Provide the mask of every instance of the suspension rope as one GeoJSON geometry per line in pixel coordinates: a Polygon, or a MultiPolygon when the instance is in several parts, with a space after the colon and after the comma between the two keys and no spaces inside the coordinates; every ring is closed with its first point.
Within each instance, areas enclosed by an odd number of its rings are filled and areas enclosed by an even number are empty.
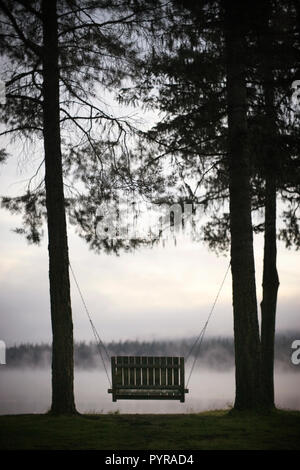
{"type": "Polygon", "coordinates": [[[187,356],[186,355],[186,360],[190,357],[192,352],[197,345],[195,356],[194,359],[188,379],[186,384],[186,388],[187,388],[198,357],[201,347],[202,343],[208,324],[213,312],[221,292],[226,279],[230,268],[231,262],[229,262],[227,269],[216,296],[215,298],[209,314],[204,326],[193,344],[187,356]]]}
{"type": "MultiPolygon", "coordinates": [[[[196,350],[195,355],[186,385],[188,387],[195,365],[197,361],[203,340],[208,324],[213,313],[217,302],[223,287],[229,271],[231,263],[230,262],[226,270],[225,274],[218,291],[206,321],[204,325],[185,358],[187,362],[195,348],[196,350]]],[[[98,351],[102,361],[109,384],[112,386],[111,380],[108,372],[102,352],[101,347],[106,355],[109,361],[110,360],[110,356],[92,320],[81,290],[79,286],[78,282],[73,269],[70,263],[69,264],[70,268],[73,278],[81,299],[83,305],[89,320],[95,338],[98,351]]]]}
{"type": "Polygon", "coordinates": [[[78,282],[70,262],[69,263],[70,271],[71,271],[73,278],[81,299],[83,305],[89,320],[96,342],[97,348],[103,364],[108,381],[111,387],[112,387],[111,379],[110,378],[105,362],[102,352],[101,348],[101,346],[104,351],[109,361],[110,357],[106,347],[99,335],[97,330],[92,320],[88,309],[81,290],[79,286],[78,282]]]}

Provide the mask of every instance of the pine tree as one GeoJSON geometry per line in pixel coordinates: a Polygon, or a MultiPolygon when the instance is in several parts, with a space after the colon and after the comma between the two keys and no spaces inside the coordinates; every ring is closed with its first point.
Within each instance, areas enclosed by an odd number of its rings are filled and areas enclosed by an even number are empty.
{"type": "MultiPolygon", "coordinates": [[[[117,182],[122,188],[128,179],[129,169],[127,163],[126,140],[135,127],[129,120],[118,118],[108,111],[98,91],[98,86],[110,91],[121,84],[122,80],[131,75],[138,65],[138,45],[136,31],[137,25],[142,18],[144,25],[154,21],[155,6],[145,10],[146,3],[120,1],[115,7],[111,2],[82,0],[50,1],[21,1],[0,0],[1,28],[1,50],[6,62],[3,73],[6,82],[7,104],[1,111],[1,120],[6,127],[1,135],[18,135],[30,141],[43,138],[44,158],[41,163],[45,170],[45,175],[33,190],[30,180],[26,194],[16,198],[2,198],[3,206],[13,211],[24,212],[24,226],[17,231],[26,234],[29,241],[38,242],[40,238],[43,218],[47,218],[48,236],[50,294],[53,341],[52,354],[52,401],[51,412],[55,414],[76,414],[73,387],[73,328],[70,296],[69,261],[66,222],[66,207],[82,229],[88,219],[87,231],[91,231],[91,225],[102,220],[86,202],[88,198],[98,204],[113,197],[117,182]],[[67,176],[81,182],[86,192],[76,198],[65,198],[67,176]],[[123,144],[123,152],[115,153],[116,146],[123,144]],[[76,130],[77,139],[73,139],[76,130]]],[[[102,240],[102,247],[109,249],[107,240],[102,240]]]]}
{"type": "MultiPolygon", "coordinates": [[[[232,220],[233,212],[238,226],[238,215],[243,203],[248,204],[246,211],[265,209],[265,223],[254,226],[254,231],[265,231],[264,268],[262,314],[262,373],[259,379],[253,367],[255,378],[249,387],[245,387],[243,400],[236,399],[236,407],[251,406],[251,399],[246,397],[248,388],[253,400],[259,402],[259,386],[262,385],[262,400],[266,408],[272,408],[274,404],[273,372],[275,320],[278,279],[276,264],[276,193],[291,190],[293,200],[298,200],[295,192],[297,143],[297,119],[290,119],[287,112],[290,102],[290,87],[294,78],[297,59],[295,44],[295,10],[289,5],[272,2],[272,8],[265,2],[248,5],[246,19],[236,4],[222,2],[224,8],[232,8],[231,15],[245,29],[243,34],[230,23],[227,28],[228,35],[240,34],[240,42],[232,38],[233,45],[226,56],[239,70],[229,76],[225,68],[224,25],[219,2],[198,2],[197,4],[174,2],[174,12],[179,3],[185,8],[177,12],[178,16],[170,29],[170,35],[174,40],[160,50],[159,44],[154,48],[148,76],[155,76],[159,94],[149,94],[144,80],[140,91],[146,103],[157,107],[165,113],[165,117],[147,136],[162,149],[160,159],[170,154],[180,191],[175,196],[181,201],[192,201],[212,213],[211,221],[202,228],[204,240],[214,249],[226,249],[231,240],[231,252],[234,257],[239,253],[233,246],[233,231],[241,236],[247,225],[245,220],[235,231],[232,220]],[[232,76],[241,78],[235,92],[230,90],[232,100],[245,96],[237,107],[241,115],[235,121],[237,128],[244,126],[241,139],[230,136],[229,114],[232,110],[231,104],[226,111],[226,101],[229,97],[224,84],[232,76]],[[233,170],[236,174],[235,180],[240,186],[237,191],[240,195],[236,211],[231,205],[229,213],[226,206],[229,197],[228,188],[231,184],[231,204],[235,195],[232,186],[233,170]],[[240,167],[235,169],[230,155],[235,152],[240,167]],[[249,195],[240,196],[247,190],[249,195]],[[228,122],[229,140],[227,133],[227,118],[228,122]],[[248,176],[244,174],[248,166],[248,176]]],[[[255,294],[252,288],[252,304],[252,320],[240,322],[235,331],[237,337],[245,324],[252,324],[253,337],[245,347],[241,338],[236,351],[239,363],[244,346],[251,357],[255,357],[258,371],[260,361],[255,294]]],[[[246,353],[241,363],[252,365],[255,361],[246,359],[246,353]]],[[[249,260],[249,271],[255,272],[253,262],[249,260]]],[[[248,220],[248,241],[251,245],[250,225],[248,220]]],[[[297,232],[296,227],[293,232],[283,231],[282,236],[297,232]]],[[[147,164],[156,163],[156,159],[150,157],[147,164]]],[[[240,383],[247,383],[239,372],[240,383]]],[[[238,286],[238,291],[243,293],[243,286],[238,286]]],[[[243,332],[241,336],[247,338],[247,333],[243,332]]]]}

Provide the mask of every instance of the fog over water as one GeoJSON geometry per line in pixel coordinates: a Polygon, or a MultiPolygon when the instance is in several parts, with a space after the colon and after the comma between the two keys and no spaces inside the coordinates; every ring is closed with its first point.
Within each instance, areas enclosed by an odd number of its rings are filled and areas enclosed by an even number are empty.
{"type": "MultiPolygon", "coordinates": [[[[234,368],[223,372],[204,368],[200,368],[194,371],[189,384],[189,393],[184,404],[176,401],[163,401],[123,400],[113,403],[111,395],[106,392],[109,387],[108,380],[104,372],[96,369],[83,370],[78,368],[75,372],[75,394],[77,409],[83,413],[107,413],[111,412],[132,413],[183,413],[198,412],[211,409],[222,409],[230,407],[233,403],[235,386],[234,379],[234,368]]],[[[51,368],[35,368],[11,369],[0,366],[0,414],[37,413],[44,413],[49,409],[51,401],[51,368]]],[[[300,410],[300,373],[277,368],[275,375],[276,406],[280,408],[300,410]]]]}

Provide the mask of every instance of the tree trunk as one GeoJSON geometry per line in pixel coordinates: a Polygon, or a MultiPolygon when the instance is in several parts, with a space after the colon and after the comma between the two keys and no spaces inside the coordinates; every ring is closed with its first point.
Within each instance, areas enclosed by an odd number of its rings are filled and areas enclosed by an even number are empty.
{"type": "Polygon", "coordinates": [[[265,221],[264,244],[263,281],[263,298],[261,304],[261,330],[262,374],[262,392],[263,404],[265,408],[271,409],[275,407],[274,398],[274,353],[275,331],[275,325],[277,298],[279,284],[276,261],[276,185],[274,176],[266,176],[265,203],[265,221]]]}
{"type": "Polygon", "coordinates": [[[234,325],[236,394],[234,408],[238,410],[254,410],[260,408],[260,346],[257,307],[251,210],[250,175],[250,163],[247,139],[247,102],[244,64],[245,52],[245,39],[247,15],[247,8],[244,2],[224,1],[225,36],[227,75],[228,136],[229,189],[230,195],[231,268],[232,272],[233,304],[234,325]]]}
{"type": "Polygon", "coordinates": [[[261,4],[261,23],[262,27],[260,41],[260,45],[262,52],[261,61],[265,106],[265,130],[267,133],[265,140],[265,153],[262,157],[263,161],[263,168],[265,176],[265,221],[264,244],[263,281],[263,298],[261,304],[261,356],[262,354],[261,381],[263,406],[267,409],[271,409],[275,407],[274,398],[274,359],[275,325],[277,301],[279,282],[276,262],[277,258],[276,233],[276,174],[279,169],[277,159],[276,136],[276,116],[272,67],[270,63],[272,48],[272,44],[269,29],[269,24],[271,9],[270,0],[264,0],[261,4]]]}
{"type": "Polygon", "coordinates": [[[52,403],[51,412],[55,414],[68,414],[76,412],[74,401],[73,382],[73,329],[70,295],[68,248],[63,185],[61,146],[60,132],[59,91],[59,63],[57,25],[56,0],[42,0],[43,31],[43,125],[45,160],[45,179],[48,234],[49,268],[51,315],[53,339],[52,350],[52,403]]]}

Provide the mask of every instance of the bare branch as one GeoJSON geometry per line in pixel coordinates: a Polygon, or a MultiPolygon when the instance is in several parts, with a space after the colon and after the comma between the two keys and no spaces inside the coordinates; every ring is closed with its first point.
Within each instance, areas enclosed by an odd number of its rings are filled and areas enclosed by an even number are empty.
{"type": "MultiPolygon", "coordinates": [[[[33,74],[34,72],[39,71],[34,69],[33,70],[26,72],[21,73],[15,76],[10,80],[6,82],[5,83],[6,87],[7,87],[19,80],[21,80],[23,78],[33,74]]],[[[40,70],[39,72],[41,72],[40,70]]]]}
{"type": "MultiPolygon", "coordinates": [[[[43,159],[41,163],[39,165],[35,173],[31,177],[29,180],[27,189],[30,193],[31,191],[31,187],[30,189],[31,183],[33,180],[38,174],[40,170],[44,163],[45,159],[43,159]]],[[[41,182],[39,185],[40,186],[41,182]]]]}

